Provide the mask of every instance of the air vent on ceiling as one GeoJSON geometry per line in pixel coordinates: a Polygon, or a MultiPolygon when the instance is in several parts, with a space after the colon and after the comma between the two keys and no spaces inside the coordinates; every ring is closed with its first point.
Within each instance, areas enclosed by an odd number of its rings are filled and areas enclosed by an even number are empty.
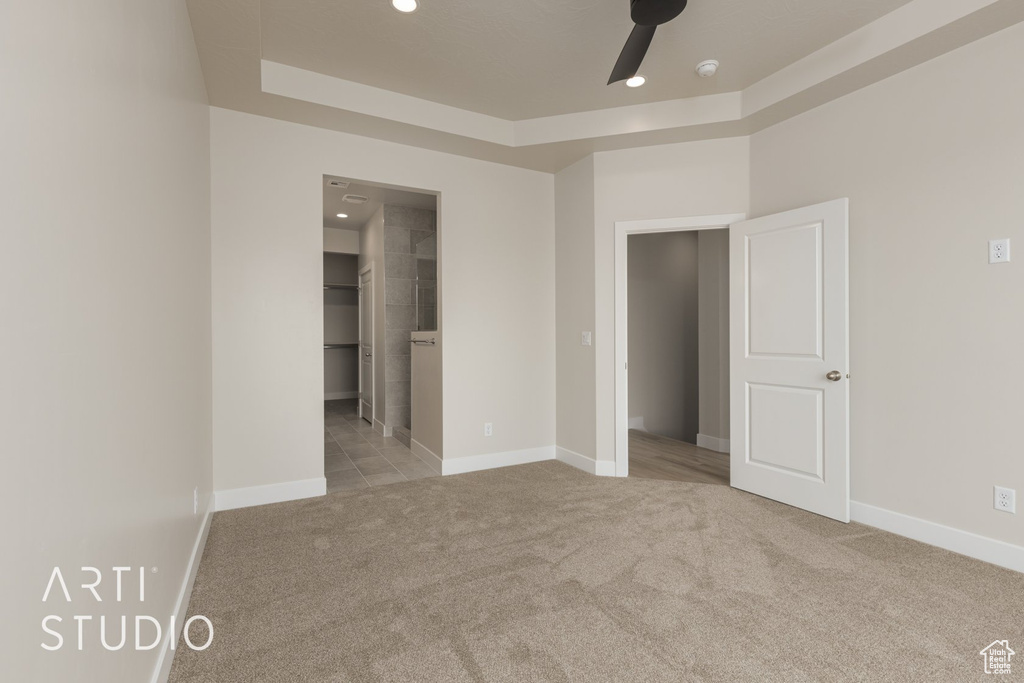
{"type": "Polygon", "coordinates": [[[351,194],[347,194],[342,197],[342,201],[357,204],[362,204],[368,201],[368,197],[359,195],[351,194]]]}
{"type": "Polygon", "coordinates": [[[329,180],[329,185],[340,189],[346,189],[349,187],[350,183],[347,181],[335,179],[331,179],[333,180],[329,180]]]}

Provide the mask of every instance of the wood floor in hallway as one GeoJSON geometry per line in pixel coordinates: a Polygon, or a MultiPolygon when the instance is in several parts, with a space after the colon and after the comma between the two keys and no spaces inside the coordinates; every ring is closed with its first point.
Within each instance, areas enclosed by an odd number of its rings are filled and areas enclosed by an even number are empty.
{"type": "Polygon", "coordinates": [[[636,430],[629,430],[629,477],[711,484],[729,485],[729,459],[728,455],[662,436],[636,430]]]}

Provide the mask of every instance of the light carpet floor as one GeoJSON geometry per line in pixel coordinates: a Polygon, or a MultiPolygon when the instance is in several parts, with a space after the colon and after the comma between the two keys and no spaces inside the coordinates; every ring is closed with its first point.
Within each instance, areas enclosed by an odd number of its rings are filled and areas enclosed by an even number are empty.
{"type": "Polygon", "coordinates": [[[200,653],[178,646],[171,683],[402,681],[956,681],[984,679],[980,650],[996,639],[1008,639],[1019,654],[1011,680],[1024,674],[1024,575],[855,524],[845,525],[722,486],[594,477],[555,461],[333,494],[315,499],[216,513],[188,611],[213,620],[214,644],[200,653]]]}

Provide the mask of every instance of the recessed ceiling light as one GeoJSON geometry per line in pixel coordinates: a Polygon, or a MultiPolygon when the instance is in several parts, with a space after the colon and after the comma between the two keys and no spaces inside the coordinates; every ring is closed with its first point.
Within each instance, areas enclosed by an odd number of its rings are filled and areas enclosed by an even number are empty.
{"type": "Polygon", "coordinates": [[[397,10],[404,13],[410,13],[415,11],[418,6],[417,0],[392,0],[393,7],[397,10]]]}
{"type": "Polygon", "coordinates": [[[338,219],[339,218],[347,218],[348,216],[349,215],[342,213],[337,214],[338,219]]]}
{"type": "Polygon", "coordinates": [[[634,88],[642,86],[646,81],[645,76],[637,75],[625,81],[628,87],[634,88]]]}

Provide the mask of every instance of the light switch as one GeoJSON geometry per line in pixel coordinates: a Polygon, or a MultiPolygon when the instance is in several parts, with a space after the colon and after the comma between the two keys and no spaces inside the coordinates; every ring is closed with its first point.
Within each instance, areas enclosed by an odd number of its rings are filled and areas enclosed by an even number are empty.
{"type": "Polygon", "coordinates": [[[586,346],[592,346],[592,332],[584,331],[581,338],[581,345],[586,346]]]}
{"type": "Polygon", "coordinates": [[[989,264],[1002,263],[1010,262],[1010,241],[1007,237],[1006,239],[993,240],[989,241],[989,264]]]}

